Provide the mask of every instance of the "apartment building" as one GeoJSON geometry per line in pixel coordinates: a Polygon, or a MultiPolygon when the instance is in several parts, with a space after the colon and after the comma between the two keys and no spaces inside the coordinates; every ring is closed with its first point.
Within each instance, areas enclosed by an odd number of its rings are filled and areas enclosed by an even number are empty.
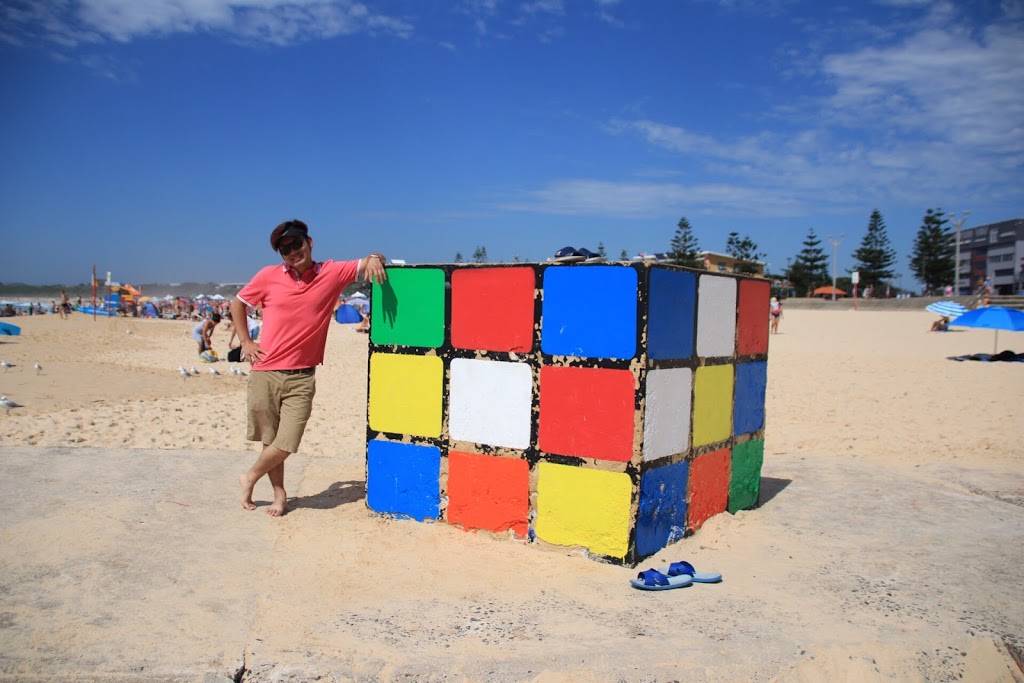
{"type": "Polygon", "coordinates": [[[961,294],[968,294],[975,291],[979,283],[990,282],[995,294],[1016,294],[1024,285],[1024,219],[1014,219],[962,230],[960,234],[960,262],[957,268],[957,291],[961,294]]]}

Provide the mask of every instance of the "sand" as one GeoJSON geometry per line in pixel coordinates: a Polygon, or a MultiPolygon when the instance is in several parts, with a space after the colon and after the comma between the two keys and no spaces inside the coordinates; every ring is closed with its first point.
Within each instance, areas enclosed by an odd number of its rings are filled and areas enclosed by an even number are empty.
{"type": "MultiPolygon", "coordinates": [[[[770,344],[765,465],[759,509],[712,518],[696,535],[668,547],[641,568],[680,558],[726,575],[723,584],[651,594],[627,586],[636,570],[593,562],[580,551],[517,543],[447,527],[381,518],[365,509],[364,468],[367,339],[348,326],[333,325],[314,410],[301,451],[289,460],[287,485],[294,510],[281,520],[262,514],[271,497],[265,481],[256,489],[257,512],[241,511],[233,481],[257,453],[244,439],[245,380],[196,362],[189,322],[46,316],[18,318],[22,337],[0,337],[0,357],[16,366],[0,375],[0,391],[26,406],[1,415],[0,452],[6,475],[0,479],[0,680],[505,680],[556,681],[785,680],[1024,680],[1017,663],[1024,641],[1024,363],[949,362],[946,356],[992,351],[992,331],[926,332],[934,316],[925,312],[813,311],[790,307],[770,344]],[[197,366],[202,375],[183,381],[178,365],[197,366]]],[[[1024,333],[1000,333],[1000,347],[1024,351],[1024,333]]],[[[219,327],[213,345],[224,356],[228,333],[219,327]]]]}

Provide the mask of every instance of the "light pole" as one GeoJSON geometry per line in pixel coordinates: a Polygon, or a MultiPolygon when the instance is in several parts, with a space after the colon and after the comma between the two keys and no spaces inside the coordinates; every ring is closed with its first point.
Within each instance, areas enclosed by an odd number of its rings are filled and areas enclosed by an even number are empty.
{"type": "Polygon", "coordinates": [[[834,302],[836,298],[837,264],[837,250],[846,234],[841,234],[836,238],[834,240],[832,235],[828,235],[827,239],[833,247],[832,287],[832,299],[834,302]]]}
{"type": "Polygon", "coordinates": [[[960,212],[960,217],[956,218],[956,212],[949,213],[950,219],[956,229],[955,262],[954,277],[955,282],[953,296],[960,296],[960,238],[962,226],[964,225],[971,210],[965,210],[960,212]]]}

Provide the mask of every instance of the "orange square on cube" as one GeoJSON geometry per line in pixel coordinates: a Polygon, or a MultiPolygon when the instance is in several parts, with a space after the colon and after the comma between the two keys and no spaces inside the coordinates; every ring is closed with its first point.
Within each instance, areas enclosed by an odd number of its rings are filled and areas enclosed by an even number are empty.
{"type": "Polygon", "coordinates": [[[628,370],[543,366],[540,372],[539,431],[538,437],[540,449],[549,453],[624,462],[629,461],[633,455],[635,399],[633,373],[628,370]]]}
{"type": "Polygon", "coordinates": [[[508,268],[467,268],[455,270],[452,274],[451,343],[456,348],[464,349],[527,353],[532,350],[534,322],[536,276],[533,268],[512,267],[508,268]]]}
{"type": "Polygon", "coordinates": [[[722,449],[696,457],[690,465],[689,486],[689,498],[687,527],[691,530],[696,530],[708,519],[714,515],[726,511],[730,481],[730,449],[722,449]]]}
{"type": "Polygon", "coordinates": [[[504,532],[510,529],[520,538],[526,538],[528,533],[529,495],[529,464],[524,460],[468,453],[452,450],[448,456],[448,497],[447,518],[449,523],[460,525],[468,529],[481,529],[496,532],[504,532]]]}
{"type": "Polygon", "coordinates": [[[770,283],[766,282],[745,280],[740,280],[738,297],[737,340],[737,353],[741,355],[764,354],[768,351],[770,283]]]}

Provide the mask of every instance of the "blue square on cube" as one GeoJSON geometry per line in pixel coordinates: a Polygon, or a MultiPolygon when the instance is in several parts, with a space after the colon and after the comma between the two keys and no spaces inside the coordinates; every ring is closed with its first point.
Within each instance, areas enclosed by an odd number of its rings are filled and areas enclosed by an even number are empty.
{"type": "Polygon", "coordinates": [[[648,315],[648,356],[654,359],[666,359],[689,358],[694,352],[696,284],[697,279],[694,273],[655,268],[650,273],[648,315]]]}
{"type": "Polygon", "coordinates": [[[764,426],[767,374],[767,362],[760,362],[744,363],[736,365],[734,411],[734,435],[755,433],[764,426]]]}
{"type": "Polygon", "coordinates": [[[437,447],[373,440],[368,443],[367,466],[367,505],[377,512],[406,516],[420,521],[439,518],[440,494],[439,485],[441,452],[437,447]]]}
{"type": "Polygon", "coordinates": [[[644,557],[659,551],[669,543],[682,538],[686,522],[689,461],[683,461],[678,463],[661,467],[646,472],[642,475],[636,527],[636,550],[638,557],[644,557]]]}
{"type": "Polygon", "coordinates": [[[638,278],[636,269],[626,266],[604,266],[563,265],[546,267],[543,276],[543,293],[541,343],[543,354],[628,359],[636,354],[637,335],[636,331],[638,278]]]}

